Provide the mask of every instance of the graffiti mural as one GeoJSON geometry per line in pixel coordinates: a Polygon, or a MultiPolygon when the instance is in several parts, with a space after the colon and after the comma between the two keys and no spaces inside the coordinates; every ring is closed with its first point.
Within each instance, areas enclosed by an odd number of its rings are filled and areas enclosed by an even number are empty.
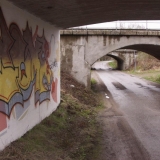
{"type": "MultiPolygon", "coordinates": [[[[34,91],[35,106],[38,102],[40,105],[43,101],[50,100],[50,94],[53,99],[57,103],[57,80],[54,76],[51,65],[49,65],[48,59],[50,56],[50,43],[46,40],[45,36],[44,31],[42,37],[38,36],[38,25],[34,34],[32,34],[32,30],[27,22],[25,30],[20,30],[16,23],[12,23],[8,28],[4,16],[0,7],[0,112],[4,114],[9,117],[15,105],[18,104],[23,108],[25,102],[29,100],[33,91],[34,91]]],[[[1,128],[5,128],[6,124],[4,120],[4,126],[1,128]]]]}

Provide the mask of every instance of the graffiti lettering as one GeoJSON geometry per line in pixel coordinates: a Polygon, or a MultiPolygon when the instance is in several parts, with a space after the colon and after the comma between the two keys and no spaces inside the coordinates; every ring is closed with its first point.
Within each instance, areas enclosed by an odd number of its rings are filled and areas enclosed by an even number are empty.
{"type": "Polygon", "coordinates": [[[58,64],[56,60],[50,64],[50,69],[52,69],[58,67],[58,64]]]}
{"type": "Polygon", "coordinates": [[[35,94],[35,104],[39,102],[41,104],[43,101],[50,100],[50,94],[55,97],[55,91],[57,92],[55,88],[55,83],[57,86],[57,82],[54,82],[54,75],[51,69],[56,66],[57,66],[57,62],[53,62],[53,64],[49,65],[48,59],[50,55],[50,45],[45,38],[44,31],[42,37],[37,35],[38,31],[38,25],[35,32],[32,36],[32,31],[27,22],[25,30],[23,30],[23,35],[17,24],[13,23],[8,28],[3,15],[1,8],[0,9],[0,29],[1,33],[0,42],[0,112],[10,117],[11,112],[13,108],[16,104],[20,104],[23,107],[24,102],[30,99],[30,97],[33,90],[35,94]]]}

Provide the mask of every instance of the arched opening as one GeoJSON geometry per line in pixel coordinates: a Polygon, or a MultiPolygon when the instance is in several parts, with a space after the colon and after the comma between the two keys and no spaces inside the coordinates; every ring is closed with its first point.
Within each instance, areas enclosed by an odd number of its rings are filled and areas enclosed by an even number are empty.
{"type": "Polygon", "coordinates": [[[136,53],[137,55],[137,51],[128,49],[121,49],[111,52],[110,53],[105,55],[96,61],[91,67],[92,70],[105,69],[110,69],[123,70],[127,70],[130,66],[134,64],[136,53]]]}
{"type": "Polygon", "coordinates": [[[92,65],[91,69],[94,70],[111,70],[111,74],[112,73],[114,72],[112,68],[113,67],[115,67],[116,70],[126,70],[128,73],[135,74],[140,77],[160,83],[160,62],[158,58],[157,58],[159,54],[156,52],[158,52],[157,48],[159,47],[152,49],[154,50],[150,50],[149,49],[150,53],[142,52],[142,50],[144,51],[148,49],[148,48],[152,48],[154,46],[147,46],[147,48],[143,47],[146,45],[136,45],[134,46],[129,46],[122,49],[117,50],[105,55],[105,56],[102,57],[92,65]],[[141,49],[141,51],[133,50],[134,49],[141,49]],[[117,64],[116,68],[115,65],[115,64],[117,64]],[[111,65],[109,64],[111,61],[111,65]]]}
{"type": "Polygon", "coordinates": [[[129,46],[122,49],[117,50],[105,55],[105,56],[102,57],[92,65],[91,69],[94,70],[112,70],[112,73],[114,69],[119,70],[126,70],[128,73],[135,74],[140,77],[160,83],[160,80],[158,80],[160,76],[160,62],[158,58],[158,54],[154,54],[158,52],[157,51],[156,49],[153,49],[151,53],[142,52],[142,51],[132,50],[136,48],[141,48],[141,50],[146,50],[146,48],[143,48],[144,45],[140,47],[134,46],[129,46]],[[111,65],[109,64],[111,61],[111,65]],[[112,67],[113,67],[115,68],[112,69],[112,67]]]}
{"type": "MultiPolygon", "coordinates": [[[[160,45],[146,44],[132,44],[134,45],[129,45],[121,47],[122,48],[117,48],[117,49],[112,51],[108,53],[104,53],[99,55],[101,56],[97,58],[99,59],[97,60],[102,59],[104,58],[102,57],[109,56],[116,60],[117,64],[117,68],[115,69],[120,70],[124,70],[128,69],[128,65],[127,67],[125,63],[126,59],[129,61],[133,61],[129,63],[129,66],[134,64],[135,66],[136,64],[136,53],[137,55],[138,51],[143,52],[154,57],[158,59],[160,59],[160,45]],[[124,52],[123,54],[131,51],[132,53],[130,55],[132,54],[133,55],[128,57],[130,57],[130,60],[128,60],[129,58],[127,59],[126,57],[125,59],[118,55],[118,56],[111,53],[116,52],[114,51],[120,52],[124,52]]],[[[94,69],[95,62],[94,62],[91,68],[94,69]]]]}
{"type": "Polygon", "coordinates": [[[119,64],[120,59],[119,62],[117,59],[120,57],[116,57],[116,58],[111,55],[106,55],[104,56],[99,59],[91,66],[91,70],[103,70],[114,69],[118,70],[120,65],[119,64]]]}

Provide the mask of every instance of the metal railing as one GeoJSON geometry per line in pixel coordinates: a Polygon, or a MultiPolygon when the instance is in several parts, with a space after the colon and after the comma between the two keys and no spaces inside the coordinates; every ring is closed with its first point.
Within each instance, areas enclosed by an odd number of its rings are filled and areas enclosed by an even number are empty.
{"type": "Polygon", "coordinates": [[[135,30],[133,29],[138,30],[160,30],[160,21],[113,21],[115,22],[110,22],[97,24],[84,26],[77,27],[71,28],[69,29],[108,29],[108,30],[112,29],[119,30],[127,29],[131,30],[129,29],[135,30]]]}

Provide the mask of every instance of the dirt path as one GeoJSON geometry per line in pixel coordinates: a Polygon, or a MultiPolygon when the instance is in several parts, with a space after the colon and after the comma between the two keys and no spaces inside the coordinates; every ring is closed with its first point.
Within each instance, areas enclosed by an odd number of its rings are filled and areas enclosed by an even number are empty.
{"type": "Polygon", "coordinates": [[[105,105],[106,106],[104,110],[100,112],[98,119],[103,128],[102,147],[102,152],[100,155],[99,160],[149,160],[150,158],[148,153],[139,140],[138,140],[133,131],[126,120],[123,114],[118,108],[116,103],[114,102],[110,93],[107,89],[106,87],[96,73],[97,72],[92,72],[92,76],[98,83],[95,89],[99,92],[102,98],[105,105]],[[106,99],[105,93],[109,98],[110,99],[106,99]]]}

